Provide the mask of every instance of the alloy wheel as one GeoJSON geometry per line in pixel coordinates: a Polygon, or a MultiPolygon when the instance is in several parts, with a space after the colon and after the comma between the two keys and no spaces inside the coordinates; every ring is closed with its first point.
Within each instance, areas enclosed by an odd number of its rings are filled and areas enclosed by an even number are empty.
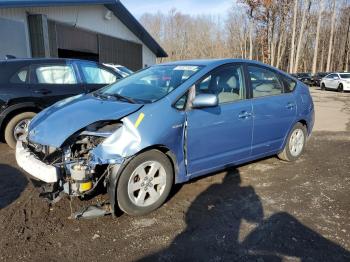
{"type": "Polygon", "coordinates": [[[295,129],[292,134],[290,138],[289,145],[289,149],[292,156],[296,157],[300,155],[302,151],[304,144],[305,140],[305,136],[303,130],[299,129],[295,129]]]}
{"type": "Polygon", "coordinates": [[[155,161],[147,161],[138,166],[134,171],[130,177],[128,184],[128,195],[133,204],[140,207],[144,207],[149,206],[157,202],[162,195],[164,191],[166,184],[166,173],[165,169],[159,162],[155,161]]]}

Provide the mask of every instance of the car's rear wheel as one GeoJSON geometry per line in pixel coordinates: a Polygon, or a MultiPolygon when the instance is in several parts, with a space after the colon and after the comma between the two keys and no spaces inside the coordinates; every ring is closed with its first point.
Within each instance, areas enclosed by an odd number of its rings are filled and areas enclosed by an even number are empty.
{"type": "Polygon", "coordinates": [[[339,84],[337,91],[339,92],[343,92],[343,85],[341,84],[339,84]]]}
{"type": "Polygon", "coordinates": [[[140,154],[130,161],[122,173],[117,186],[117,198],[118,204],[121,210],[130,215],[143,215],[151,212],[159,207],[164,203],[168,196],[172,187],[174,174],[172,165],[168,157],[158,150],[151,150],[140,154]]]}
{"type": "Polygon", "coordinates": [[[14,149],[16,146],[17,140],[25,133],[30,121],[36,114],[37,113],[31,112],[24,112],[17,115],[16,115],[12,118],[10,120],[7,124],[4,131],[4,135],[5,141],[10,147],[14,149]]]}
{"type": "Polygon", "coordinates": [[[321,90],[326,90],[326,87],[324,83],[322,83],[321,86],[321,90]]]}
{"type": "Polygon", "coordinates": [[[301,123],[297,123],[293,128],[289,135],[287,139],[287,141],[283,150],[278,156],[281,160],[287,161],[291,162],[296,160],[301,156],[303,152],[305,147],[307,134],[307,130],[305,126],[301,123]]]}

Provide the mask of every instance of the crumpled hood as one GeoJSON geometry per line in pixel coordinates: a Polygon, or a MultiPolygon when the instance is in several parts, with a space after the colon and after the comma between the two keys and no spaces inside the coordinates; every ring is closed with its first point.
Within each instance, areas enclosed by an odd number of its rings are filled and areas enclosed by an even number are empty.
{"type": "Polygon", "coordinates": [[[90,94],[85,95],[80,95],[68,98],[57,103],[46,109],[37,115],[31,122],[28,129],[29,133],[28,135],[29,141],[37,144],[46,145],[58,148],[63,144],[65,140],[78,131],[83,128],[98,121],[111,120],[117,120],[140,109],[143,105],[126,103],[115,100],[105,100],[95,97],[90,94]]]}

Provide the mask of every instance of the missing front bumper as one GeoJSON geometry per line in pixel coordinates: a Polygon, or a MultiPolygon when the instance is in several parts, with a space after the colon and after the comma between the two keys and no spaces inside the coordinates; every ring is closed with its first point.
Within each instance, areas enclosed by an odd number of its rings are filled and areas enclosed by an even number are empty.
{"type": "Polygon", "coordinates": [[[41,161],[29,150],[23,147],[22,141],[18,141],[16,147],[16,161],[19,166],[33,177],[47,183],[55,183],[58,181],[59,173],[59,169],[53,166],[48,165],[41,161]]]}

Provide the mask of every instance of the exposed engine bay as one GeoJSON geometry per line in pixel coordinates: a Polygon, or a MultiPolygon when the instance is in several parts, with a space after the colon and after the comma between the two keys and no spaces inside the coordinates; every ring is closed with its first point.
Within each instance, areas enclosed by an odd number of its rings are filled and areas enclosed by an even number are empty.
{"type": "Polygon", "coordinates": [[[103,121],[91,125],[73,135],[63,144],[61,148],[57,148],[35,144],[25,140],[21,142],[26,151],[33,155],[45,165],[48,167],[55,167],[57,174],[57,181],[52,183],[47,183],[42,187],[43,191],[41,195],[51,201],[57,202],[63,194],[73,197],[79,197],[84,198],[85,196],[99,193],[98,188],[103,190],[107,187],[109,174],[111,169],[111,164],[98,164],[93,161],[92,154],[92,150],[102,143],[105,139],[122,126],[122,122],[110,121],[103,121]]]}

